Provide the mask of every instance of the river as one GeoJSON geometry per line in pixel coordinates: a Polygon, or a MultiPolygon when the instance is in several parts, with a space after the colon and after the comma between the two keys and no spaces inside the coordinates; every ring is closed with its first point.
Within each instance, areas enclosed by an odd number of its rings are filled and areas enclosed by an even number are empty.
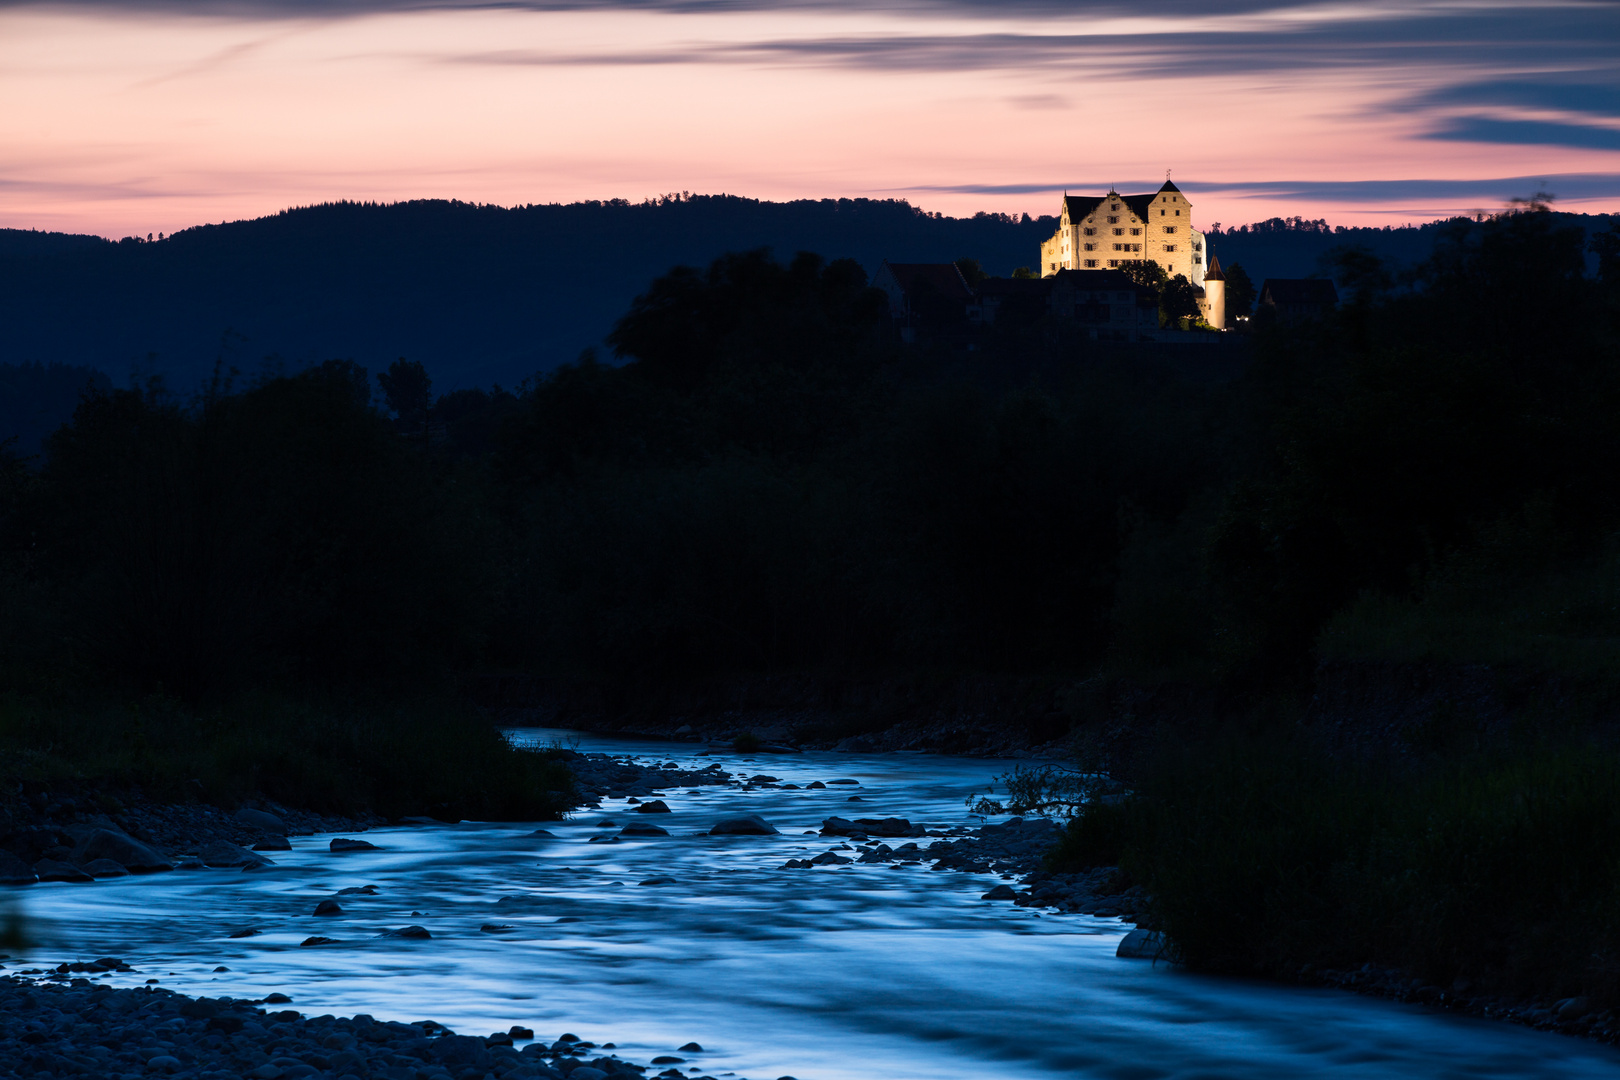
{"type": "Polygon", "coordinates": [[[714,760],[737,775],[769,774],[789,783],[857,779],[821,790],[718,787],[666,791],[672,814],[627,816],[619,801],[542,826],[556,836],[531,836],[535,826],[471,823],[372,830],[378,851],[333,856],[324,837],[295,838],[273,867],[255,872],[206,870],[81,885],[42,883],[23,894],[37,946],[8,966],[120,955],[141,973],[105,977],[116,986],[156,979],[182,993],[247,998],[282,991],[306,1014],[367,1012],[380,1019],[434,1019],[466,1034],[525,1024],[550,1039],[567,1030],[641,1064],[695,1039],[705,1052],[683,1054],[692,1073],[763,1080],[945,1080],[1002,1076],[1190,1080],[1285,1078],[1620,1077],[1620,1051],[1574,1039],[1335,991],[1209,977],[1113,955],[1126,927],[1117,920],[1037,912],[978,899],[997,878],[880,864],[785,870],[783,862],[824,852],[836,842],[805,834],[829,816],[902,816],[934,826],[975,825],[963,802],[1008,763],[918,754],[745,755],[700,747],[528,729],[512,732],[519,742],[575,739],[579,748],[699,768],[714,760]],[[591,843],[604,819],[656,821],[671,837],[591,843]],[[716,819],[757,812],[782,831],[770,837],[708,837],[716,819]],[[378,893],[342,895],[343,916],[313,918],[314,905],[341,889],[370,884],[378,893]],[[380,938],[383,929],[425,925],[432,940],[380,938]],[[317,933],[340,944],[300,947],[317,933]],[[244,926],[263,931],[252,938],[228,936],[244,926]]]}

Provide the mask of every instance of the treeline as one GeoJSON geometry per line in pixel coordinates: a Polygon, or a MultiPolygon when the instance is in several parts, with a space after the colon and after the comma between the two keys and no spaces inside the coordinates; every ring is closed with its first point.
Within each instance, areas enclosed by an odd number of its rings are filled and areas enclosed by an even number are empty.
{"type": "Polygon", "coordinates": [[[1614,599],[1616,346],[1620,260],[1614,231],[1597,238],[1598,272],[1589,274],[1584,232],[1533,209],[1453,226],[1417,275],[1399,280],[1363,250],[1336,255],[1342,309],[1319,323],[1261,326],[1247,368],[1223,379],[1198,362],[1080,341],[1041,321],[960,346],[900,347],[880,295],[853,261],[740,253],[661,276],[623,314],[608,340],[622,364],[586,357],[507,391],[435,391],[424,366],[401,360],[377,375],[342,360],[177,399],[156,385],[90,394],[34,467],[8,458],[2,488],[4,678],[21,693],[88,683],[208,709],[261,691],[416,694],[465,671],[504,670],[642,686],[766,673],[877,677],[916,672],[1190,679],[1242,698],[1305,685],[1322,651],[1605,662],[1620,621],[1614,599]]]}
{"type": "Polygon", "coordinates": [[[1615,507],[1614,232],[1600,238],[1601,272],[1587,274],[1583,235],[1541,211],[1458,225],[1415,279],[1399,283],[1362,251],[1340,253],[1341,310],[1323,322],[1261,329],[1250,366],[1233,380],[1025,325],[976,346],[902,349],[859,265],[802,254],[785,266],[757,251],[667,273],[636,300],[608,338],[622,365],[589,356],[510,391],[459,390],[436,396],[423,366],[401,360],[376,377],[345,361],[178,401],[158,388],[92,392],[49,443],[37,473],[11,462],[5,516],[9,587],[33,590],[34,603],[9,605],[10,655],[82,662],[117,678],[195,696],[271,680],[395,679],[408,672],[495,667],[619,678],[791,670],[1082,672],[1104,665],[1276,679],[1309,665],[1320,633],[1366,609],[1455,602],[1470,575],[1562,573],[1607,557],[1615,507]]]}
{"type": "Polygon", "coordinates": [[[351,358],[375,372],[403,354],[426,364],[445,389],[508,385],[571,360],[585,347],[596,346],[646,282],[676,263],[703,264],[728,251],[767,245],[782,253],[811,248],[874,268],[883,260],[944,262],[971,252],[998,274],[1033,261],[1054,220],[986,214],[957,218],[928,213],[902,200],[835,199],[776,202],[726,195],[684,195],[636,203],[620,200],[506,207],[437,199],[390,204],[334,203],[293,209],[255,220],[196,226],[161,238],[115,241],[0,229],[0,362],[93,365],[123,384],[130,372],[159,373],[186,395],[207,382],[218,359],[252,377],[299,369],[333,356],[351,358]]]}

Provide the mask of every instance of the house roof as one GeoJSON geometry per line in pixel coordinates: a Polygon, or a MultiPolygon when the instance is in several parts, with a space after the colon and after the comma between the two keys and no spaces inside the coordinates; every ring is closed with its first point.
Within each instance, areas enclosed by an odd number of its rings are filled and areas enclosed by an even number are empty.
{"type": "Polygon", "coordinates": [[[1296,305],[1336,305],[1338,299],[1334,283],[1329,279],[1267,279],[1262,287],[1261,303],[1296,305]]]}
{"type": "Polygon", "coordinates": [[[966,301],[971,300],[973,294],[957,267],[952,263],[929,264],[892,263],[886,261],[884,265],[888,268],[900,289],[907,294],[913,294],[919,291],[930,291],[950,299],[966,301]]]}
{"type": "Polygon", "coordinates": [[[1225,276],[1222,270],[1218,258],[1211,253],[1209,266],[1204,275],[1205,281],[1225,281],[1225,276]]]}

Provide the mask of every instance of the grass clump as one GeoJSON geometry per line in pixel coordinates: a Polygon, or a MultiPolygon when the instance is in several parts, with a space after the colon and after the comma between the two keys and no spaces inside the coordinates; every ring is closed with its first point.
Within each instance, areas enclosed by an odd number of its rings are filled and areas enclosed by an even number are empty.
{"type": "Polygon", "coordinates": [[[1072,822],[1052,860],[1055,868],[1118,863],[1153,894],[1155,917],[1191,965],[1207,970],[1292,976],[1309,967],[1346,969],[1368,962],[1407,970],[1428,983],[1446,986],[1463,977],[1482,991],[1513,997],[1587,995],[1609,1007],[1620,1002],[1620,754],[1581,747],[1542,746],[1454,759],[1419,773],[1398,775],[1348,769],[1303,746],[1253,738],[1176,754],[1160,763],[1128,801],[1093,806],[1072,822]]]}
{"type": "Polygon", "coordinates": [[[424,814],[445,819],[538,820],[555,818],[573,803],[573,783],[566,765],[550,750],[517,750],[489,723],[452,698],[429,696],[399,700],[352,698],[298,698],[262,693],[243,696],[228,706],[197,708],[156,696],[132,701],[52,700],[13,693],[0,697],[0,776],[26,786],[66,786],[97,793],[103,810],[112,790],[129,790],[164,801],[204,801],[229,806],[259,795],[305,809],[337,813],[372,811],[389,818],[424,814]]]}

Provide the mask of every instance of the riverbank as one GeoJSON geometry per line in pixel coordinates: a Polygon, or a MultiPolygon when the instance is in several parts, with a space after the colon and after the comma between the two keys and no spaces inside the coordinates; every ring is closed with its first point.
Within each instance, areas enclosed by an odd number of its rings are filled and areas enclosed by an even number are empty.
{"type": "MultiPolygon", "coordinates": [[[[143,796],[138,789],[125,789],[115,794],[69,778],[48,786],[35,784],[25,796],[0,805],[7,828],[0,836],[0,885],[23,886],[41,881],[88,882],[181,869],[222,868],[257,869],[275,864],[274,852],[291,850],[291,838],[322,833],[361,833],[387,823],[436,824],[443,819],[410,815],[392,822],[378,813],[327,814],[253,798],[233,808],[201,802],[163,802],[143,796]]],[[[727,784],[731,776],[717,766],[684,770],[673,763],[653,764],[626,761],[604,753],[584,754],[564,747],[509,751],[544,756],[546,761],[566,770],[571,787],[566,804],[553,799],[548,821],[567,811],[600,804],[601,799],[649,796],[666,787],[727,784]]]]}
{"type": "MultiPolygon", "coordinates": [[[[159,987],[117,989],[67,971],[0,976],[0,1077],[30,1078],[86,1075],[106,1078],[164,1076],[177,1080],[296,1080],[317,1075],[344,1080],[472,1080],[493,1073],[505,1080],[630,1080],[650,1074],[686,1080],[713,1080],[672,1067],[701,1059],[702,1047],[692,1042],[641,1066],[603,1051],[615,1049],[611,1042],[600,1046],[565,1032],[548,1039],[520,1023],[486,1036],[462,1035],[432,1020],[378,1022],[368,1015],[310,1017],[286,1006],[294,1000],[282,993],[255,1000],[185,996],[159,987]]],[[[133,971],[114,957],[88,964],[61,965],[65,968],[133,971]]]]}

